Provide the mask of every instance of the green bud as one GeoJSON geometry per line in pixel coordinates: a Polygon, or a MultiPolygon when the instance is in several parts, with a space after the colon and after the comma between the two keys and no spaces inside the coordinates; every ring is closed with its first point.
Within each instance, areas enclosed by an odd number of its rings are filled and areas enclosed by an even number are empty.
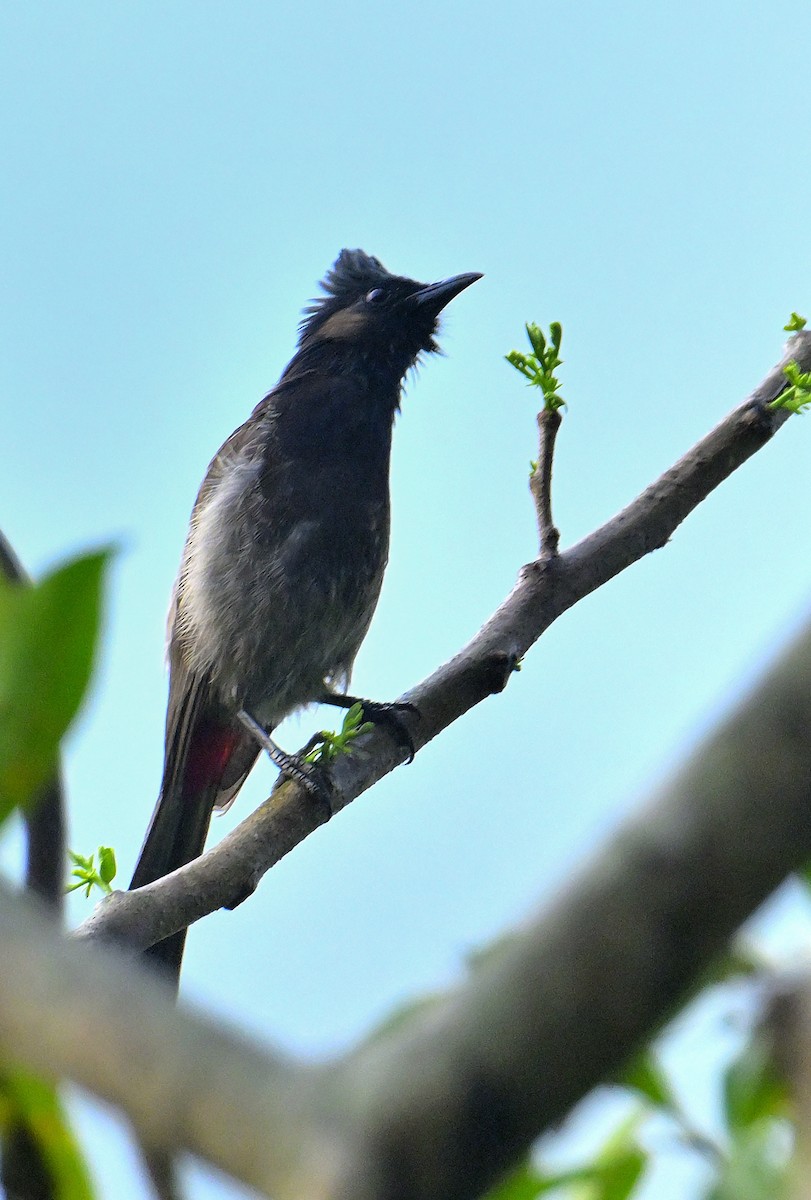
{"type": "Polygon", "coordinates": [[[535,355],[542,361],[546,351],[546,339],[540,327],[534,323],[527,323],[526,330],[535,355]]]}
{"type": "Polygon", "coordinates": [[[115,852],[112,847],[101,846],[99,849],[99,874],[102,880],[108,884],[114,879],[117,871],[117,866],[115,852]]]}

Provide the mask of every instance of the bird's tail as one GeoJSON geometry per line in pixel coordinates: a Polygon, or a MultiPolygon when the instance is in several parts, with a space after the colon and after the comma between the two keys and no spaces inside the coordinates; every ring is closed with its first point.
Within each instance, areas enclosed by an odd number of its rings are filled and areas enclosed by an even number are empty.
{"type": "MultiPolygon", "coordinates": [[[[167,725],[166,755],[160,792],[130,885],[130,890],[147,885],[202,855],[214,807],[231,799],[243,782],[258,753],[258,747],[220,711],[215,712],[199,702],[202,698],[197,689],[191,689],[182,698],[178,711],[171,712],[167,725]]],[[[183,930],[148,948],[145,954],[177,987],[187,931],[183,930]]]]}

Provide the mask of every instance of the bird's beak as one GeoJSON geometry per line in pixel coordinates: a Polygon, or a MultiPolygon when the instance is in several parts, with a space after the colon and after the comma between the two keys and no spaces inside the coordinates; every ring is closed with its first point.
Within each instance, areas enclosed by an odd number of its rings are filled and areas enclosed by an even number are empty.
{"type": "Polygon", "coordinates": [[[420,289],[410,297],[411,302],[420,308],[424,308],[436,315],[454,298],[465,289],[482,277],[482,273],[465,273],[426,286],[420,289]]]}

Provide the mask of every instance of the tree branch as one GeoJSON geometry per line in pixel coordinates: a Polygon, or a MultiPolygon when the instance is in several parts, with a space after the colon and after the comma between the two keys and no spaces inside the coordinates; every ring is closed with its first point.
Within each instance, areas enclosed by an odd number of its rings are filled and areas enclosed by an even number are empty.
{"type": "Polygon", "coordinates": [[[481,958],[469,980],[336,1063],[295,1065],[172,1003],[170,994],[115,953],[66,942],[19,902],[0,890],[0,1051],[36,1071],[69,1077],[125,1109],[146,1145],[186,1147],[278,1200],[435,1200],[472,1200],[520,1157],[542,1130],[557,1122],[591,1087],[612,1074],[682,1001],[735,929],[811,850],[811,622],[772,670],[677,774],[564,888],[548,908],[481,958]]]}
{"type": "MultiPolygon", "coordinates": [[[[749,397],[626,508],[579,543],[552,559],[539,558],[523,568],[514,589],[473,639],[456,656],[400,699],[416,705],[421,719],[409,723],[416,751],[488,695],[503,690],[515,665],[559,615],[651,551],[665,545],[681,522],[710,492],[770,440],[788,418],[788,411],[767,407],[787,385],[782,366],[794,359],[803,371],[811,368],[811,332],[800,332],[789,339],[784,356],[749,397]]],[[[109,896],[76,931],[81,939],[117,939],[137,949],[148,946],[223,906],[228,908],[253,890],[264,873],[326,819],[301,786],[287,780],[252,814],[203,857],[145,888],[109,896]]],[[[379,729],[357,741],[361,752],[339,759],[331,772],[335,791],[334,811],[338,811],[405,760],[405,751],[379,729]]]]}

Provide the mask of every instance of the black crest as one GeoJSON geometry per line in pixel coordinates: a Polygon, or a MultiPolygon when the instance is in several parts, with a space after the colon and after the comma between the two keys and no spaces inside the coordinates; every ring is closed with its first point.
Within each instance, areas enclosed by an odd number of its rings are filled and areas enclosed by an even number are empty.
{"type": "Polygon", "coordinates": [[[361,249],[343,249],[320,284],[324,295],[313,300],[304,310],[304,316],[299,327],[300,341],[308,334],[313,332],[333,313],[349,306],[385,281],[394,278],[377,257],[369,255],[361,249]]]}

